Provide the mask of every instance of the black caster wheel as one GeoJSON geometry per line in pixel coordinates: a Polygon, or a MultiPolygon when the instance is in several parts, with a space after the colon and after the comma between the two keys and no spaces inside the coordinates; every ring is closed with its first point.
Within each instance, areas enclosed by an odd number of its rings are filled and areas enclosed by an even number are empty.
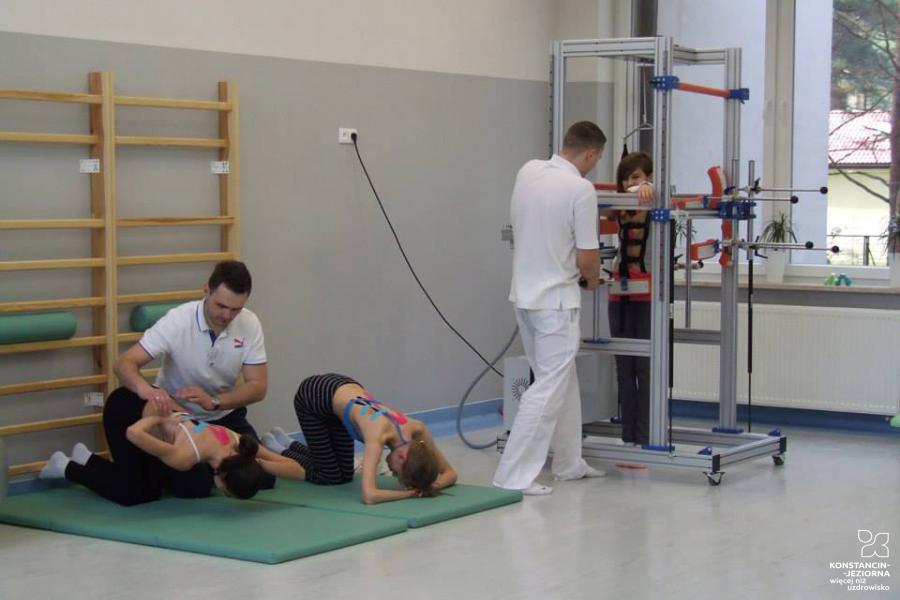
{"type": "Polygon", "coordinates": [[[786,458],[782,455],[776,455],[772,456],[772,458],[774,465],[779,466],[780,466],[784,465],[785,459],[786,458]]]}
{"type": "Polygon", "coordinates": [[[717,486],[720,485],[724,472],[720,472],[710,473],[711,472],[704,473],[707,477],[709,484],[713,486],[717,486]]]}

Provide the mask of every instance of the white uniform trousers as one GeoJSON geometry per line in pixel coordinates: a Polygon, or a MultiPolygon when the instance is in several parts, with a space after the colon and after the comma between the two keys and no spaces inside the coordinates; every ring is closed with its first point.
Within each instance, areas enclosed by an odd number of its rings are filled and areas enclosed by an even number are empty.
{"type": "Polygon", "coordinates": [[[552,472],[561,479],[575,479],[583,476],[588,467],[581,454],[582,446],[581,400],[575,364],[575,358],[580,345],[580,309],[550,310],[530,310],[515,308],[520,334],[529,364],[534,374],[535,380],[522,396],[509,437],[493,480],[495,486],[508,489],[525,489],[532,484],[544,465],[549,449],[553,449],[552,472]]]}

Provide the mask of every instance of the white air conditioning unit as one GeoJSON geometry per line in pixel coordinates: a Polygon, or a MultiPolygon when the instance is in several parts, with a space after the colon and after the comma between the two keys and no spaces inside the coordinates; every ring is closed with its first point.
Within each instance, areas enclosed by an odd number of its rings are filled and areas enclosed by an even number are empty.
{"type": "MultiPolygon", "coordinates": [[[[587,423],[600,420],[607,420],[617,415],[617,402],[615,378],[615,364],[612,356],[594,352],[583,352],[576,355],[576,365],[582,404],[582,422],[587,423]]],[[[507,431],[511,429],[521,397],[530,384],[530,369],[526,356],[509,357],[504,360],[504,380],[503,419],[504,427],[507,431]]]]}

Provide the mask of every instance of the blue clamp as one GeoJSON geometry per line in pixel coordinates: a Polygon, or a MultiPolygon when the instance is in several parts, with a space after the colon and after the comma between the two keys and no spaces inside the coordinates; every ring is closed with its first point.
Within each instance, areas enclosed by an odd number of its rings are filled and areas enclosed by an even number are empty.
{"type": "Polygon", "coordinates": [[[674,445],[658,445],[644,444],[640,446],[644,450],[662,452],[673,452],[675,448],[674,445]]]}
{"type": "Polygon", "coordinates": [[[848,287],[852,286],[852,280],[844,273],[840,273],[836,279],[834,283],[835,286],[839,286],[844,285],[848,287]]]}
{"type": "Polygon", "coordinates": [[[655,76],[650,79],[650,83],[653,88],[657,90],[669,91],[678,88],[679,78],[671,75],[667,75],[663,76],[655,76]]]}
{"type": "Polygon", "coordinates": [[[650,220],[654,222],[668,222],[671,218],[671,213],[670,209],[663,208],[661,209],[653,209],[649,211],[650,220]]]}
{"type": "Polygon", "coordinates": [[[712,447],[708,446],[707,446],[698,451],[698,454],[701,455],[711,456],[712,454],[712,447]]]}
{"type": "Polygon", "coordinates": [[[779,437],[783,436],[781,430],[776,428],[776,429],[771,430],[768,434],[768,436],[775,437],[779,437]]]}
{"type": "Polygon", "coordinates": [[[741,101],[739,102],[743,103],[749,100],[749,88],[738,88],[734,89],[729,89],[729,99],[741,101]]]}
{"type": "Polygon", "coordinates": [[[751,201],[723,201],[718,204],[719,218],[727,220],[747,220],[755,218],[755,216],[752,209],[756,206],[756,203],[751,201]]]}
{"type": "Polygon", "coordinates": [[[714,427],[711,432],[718,433],[733,434],[735,435],[743,433],[743,429],[737,428],[733,428],[735,429],[730,428],[714,427]]]}

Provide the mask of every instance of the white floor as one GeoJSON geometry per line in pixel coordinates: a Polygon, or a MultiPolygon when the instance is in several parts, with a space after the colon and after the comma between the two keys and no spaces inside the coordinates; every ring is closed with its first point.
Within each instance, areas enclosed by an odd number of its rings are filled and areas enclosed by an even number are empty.
{"type": "MultiPolygon", "coordinates": [[[[321,600],[402,598],[439,599],[717,598],[789,598],[900,597],[900,569],[885,577],[867,577],[866,585],[890,585],[891,592],[857,592],[829,582],[843,572],[829,563],[861,561],[857,529],[891,533],[891,551],[900,552],[900,473],[900,439],[893,437],[789,429],[787,462],[782,468],[762,459],[729,468],[720,487],[709,486],[704,475],[690,470],[658,468],[632,472],[597,463],[609,471],[608,478],[558,484],[552,496],[526,499],[521,503],[312,557],[273,566],[0,525],[0,599],[204,599],[309,598],[321,600]]],[[[456,437],[439,441],[466,483],[488,484],[498,458],[494,450],[470,451],[456,437]]],[[[489,432],[474,432],[470,437],[485,438],[489,432]]],[[[867,559],[891,563],[892,559],[867,559]]]]}

